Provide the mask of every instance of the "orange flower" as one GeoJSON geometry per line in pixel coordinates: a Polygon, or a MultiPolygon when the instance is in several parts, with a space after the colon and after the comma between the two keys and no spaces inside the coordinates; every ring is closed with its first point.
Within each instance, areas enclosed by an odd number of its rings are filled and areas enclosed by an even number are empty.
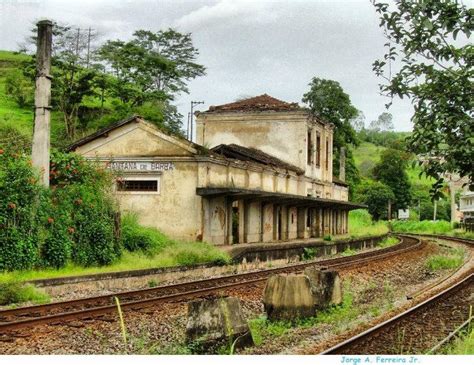
{"type": "Polygon", "coordinates": [[[72,227],[68,227],[68,231],[71,235],[72,234],[75,232],[75,229],[72,227]]]}
{"type": "Polygon", "coordinates": [[[77,199],[73,202],[77,205],[81,205],[83,203],[82,199],[77,199]]]}
{"type": "Polygon", "coordinates": [[[13,209],[17,208],[16,207],[16,204],[12,202],[9,202],[8,204],[8,208],[13,209]]]}
{"type": "Polygon", "coordinates": [[[51,217],[50,216],[47,220],[49,224],[52,224],[54,221],[55,220],[51,217]]]}
{"type": "Polygon", "coordinates": [[[0,149],[0,154],[3,154],[4,152],[4,150],[2,149],[0,149]]]}

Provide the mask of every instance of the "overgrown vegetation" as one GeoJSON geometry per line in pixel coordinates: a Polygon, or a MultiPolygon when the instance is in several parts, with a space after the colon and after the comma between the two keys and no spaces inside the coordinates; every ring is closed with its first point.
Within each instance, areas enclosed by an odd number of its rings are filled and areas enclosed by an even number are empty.
{"type": "Polygon", "coordinates": [[[428,269],[432,271],[447,269],[454,269],[462,265],[464,258],[465,252],[461,249],[451,249],[444,254],[438,255],[434,255],[428,258],[425,264],[428,269]]]}
{"type": "Polygon", "coordinates": [[[381,248],[384,248],[392,246],[398,243],[400,241],[395,237],[390,236],[385,238],[380,242],[379,242],[377,246],[381,248]]]}
{"type": "Polygon", "coordinates": [[[367,210],[363,209],[358,209],[350,212],[349,215],[349,233],[351,238],[354,238],[368,236],[375,236],[382,235],[388,233],[388,227],[387,222],[383,221],[378,221],[374,222],[371,216],[367,210]]]}
{"type": "Polygon", "coordinates": [[[0,281],[0,305],[5,305],[16,304],[26,302],[31,302],[36,304],[40,304],[49,302],[50,298],[47,294],[37,289],[33,286],[28,284],[24,284],[16,280],[9,280],[7,281],[0,281]]]}
{"type": "Polygon", "coordinates": [[[52,189],[46,189],[39,184],[36,173],[31,165],[30,158],[23,153],[0,149],[0,228],[0,271],[22,270],[43,267],[61,268],[69,261],[85,266],[109,264],[120,256],[120,249],[114,235],[114,203],[107,191],[110,185],[110,176],[102,169],[96,167],[73,154],[66,154],[53,151],[51,155],[50,183],[52,189]]]}
{"type": "Polygon", "coordinates": [[[470,355],[474,354],[474,332],[472,326],[469,326],[468,330],[463,333],[455,339],[453,343],[441,351],[441,353],[449,355],[470,355]]]}

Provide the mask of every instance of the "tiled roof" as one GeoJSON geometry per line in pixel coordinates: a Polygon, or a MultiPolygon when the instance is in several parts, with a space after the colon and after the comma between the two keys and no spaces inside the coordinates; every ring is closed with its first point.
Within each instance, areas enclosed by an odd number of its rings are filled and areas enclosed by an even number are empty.
{"type": "Polygon", "coordinates": [[[251,111],[292,111],[301,109],[297,103],[291,103],[285,102],[265,94],[262,95],[230,103],[217,106],[211,106],[207,112],[235,112],[242,111],[240,112],[251,111]]]}
{"type": "Polygon", "coordinates": [[[296,172],[298,174],[303,174],[304,170],[298,167],[283,161],[258,149],[245,147],[239,145],[233,144],[226,145],[222,144],[210,149],[214,152],[224,156],[224,157],[236,159],[246,161],[254,162],[270,166],[288,170],[296,172]]]}

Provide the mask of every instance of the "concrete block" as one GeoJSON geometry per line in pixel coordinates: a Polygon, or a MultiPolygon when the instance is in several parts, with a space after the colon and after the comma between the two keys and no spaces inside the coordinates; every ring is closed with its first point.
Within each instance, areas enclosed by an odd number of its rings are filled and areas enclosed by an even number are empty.
{"type": "Polygon", "coordinates": [[[186,343],[197,343],[205,351],[223,345],[235,343],[235,348],[240,348],[253,345],[253,341],[251,335],[248,325],[243,315],[240,300],[234,297],[228,297],[224,298],[216,298],[193,301],[188,304],[188,319],[186,329],[186,343]]]}
{"type": "Polygon", "coordinates": [[[263,300],[264,306],[268,319],[273,320],[294,320],[298,318],[310,317],[316,314],[316,304],[312,294],[310,281],[308,277],[304,275],[274,275],[269,278],[265,287],[263,300]]]}
{"type": "Polygon", "coordinates": [[[332,305],[342,304],[342,283],[338,272],[334,270],[330,270],[316,266],[313,266],[305,269],[304,273],[309,279],[311,289],[317,308],[320,309],[326,308],[332,305]]]}

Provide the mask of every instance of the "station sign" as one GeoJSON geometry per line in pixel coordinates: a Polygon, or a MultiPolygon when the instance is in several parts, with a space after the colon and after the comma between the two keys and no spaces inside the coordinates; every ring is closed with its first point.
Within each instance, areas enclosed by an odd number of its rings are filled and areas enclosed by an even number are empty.
{"type": "Polygon", "coordinates": [[[160,162],[144,161],[111,161],[106,164],[106,168],[116,171],[149,171],[154,172],[174,170],[175,166],[173,162],[166,162],[158,161],[160,162]]]}
{"type": "Polygon", "coordinates": [[[409,209],[399,209],[398,212],[398,219],[409,219],[409,209]]]}

